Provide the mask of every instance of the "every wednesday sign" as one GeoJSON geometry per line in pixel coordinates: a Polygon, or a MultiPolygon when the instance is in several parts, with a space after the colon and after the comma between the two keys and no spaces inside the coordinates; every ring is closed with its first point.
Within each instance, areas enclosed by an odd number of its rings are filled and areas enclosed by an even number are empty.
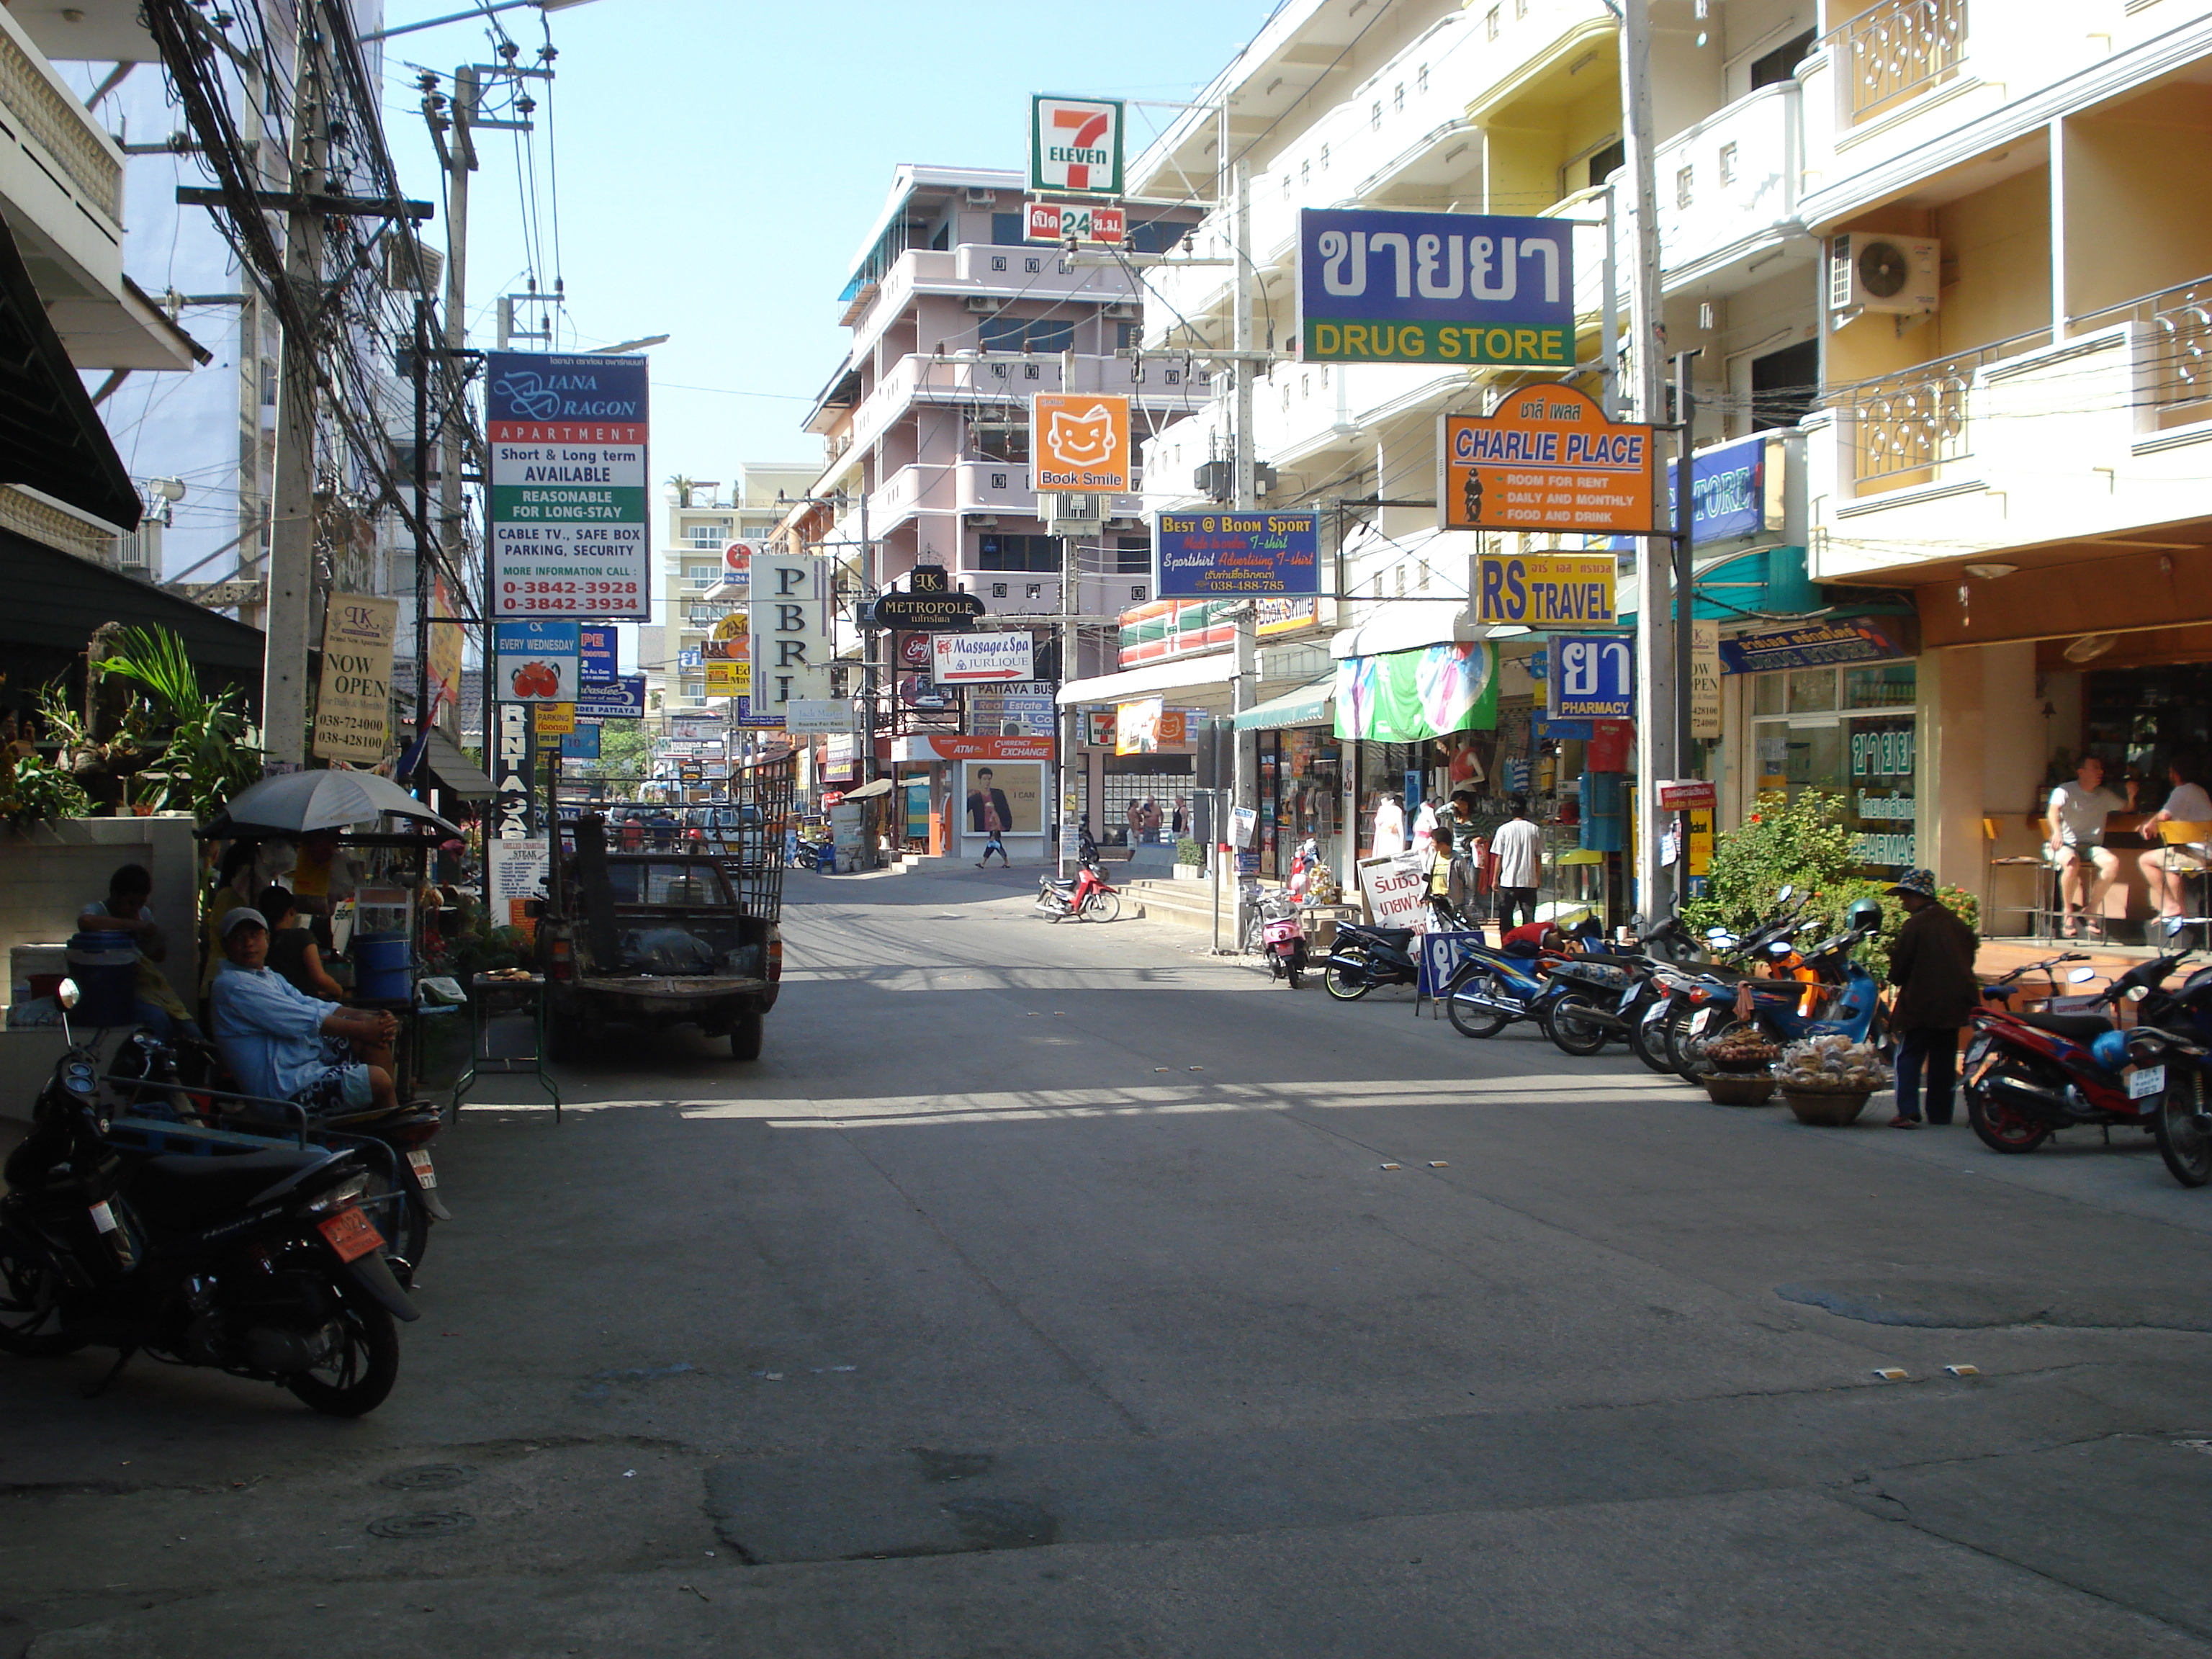
{"type": "Polygon", "coordinates": [[[651,612],[647,501],[649,373],[646,359],[495,351],[487,355],[486,416],[489,452],[491,614],[496,618],[568,617],[648,620],[651,612]]]}

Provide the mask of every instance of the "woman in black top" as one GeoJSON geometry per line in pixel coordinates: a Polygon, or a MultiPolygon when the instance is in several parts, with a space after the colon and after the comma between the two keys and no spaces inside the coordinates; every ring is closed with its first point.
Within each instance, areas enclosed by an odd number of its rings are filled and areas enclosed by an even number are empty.
{"type": "Polygon", "coordinates": [[[272,884],[261,891],[255,908],[267,919],[270,934],[265,965],[308,996],[332,1001],[342,1001],[346,993],[324,969],[312,930],[301,922],[293,892],[279,884],[272,884]]]}

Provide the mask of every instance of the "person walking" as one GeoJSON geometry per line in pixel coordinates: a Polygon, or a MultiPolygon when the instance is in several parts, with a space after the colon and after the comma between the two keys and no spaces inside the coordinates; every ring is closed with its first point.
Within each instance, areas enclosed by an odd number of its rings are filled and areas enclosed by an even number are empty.
{"type": "Polygon", "coordinates": [[[1889,889],[1909,914],[1890,951],[1889,979],[1899,990],[1889,1018],[1897,1037],[1896,1081],[1898,1111],[1890,1127],[1910,1129],[1920,1127],[1924,1073],[1927,1121],[1942,1127],[1952,1123],[1960,1030],[1981,1001],[1981,987],[1973,968],[1979,942],[1974,930],[1939,900],[1932,871],[1911,868],[1889,889]]]}
{"type": "Polygon", "coordinates": [[[1496,860],[1501,936],[1515,926],[1516,912],[1521,924],[1534,923],[1542,867],[1542,836],[1540,830],[1528,817],[1528,805],[1526,797],[1516,795],[1510,801],[1510,817],[1494,833],[1491,851],[1496,860]]]}

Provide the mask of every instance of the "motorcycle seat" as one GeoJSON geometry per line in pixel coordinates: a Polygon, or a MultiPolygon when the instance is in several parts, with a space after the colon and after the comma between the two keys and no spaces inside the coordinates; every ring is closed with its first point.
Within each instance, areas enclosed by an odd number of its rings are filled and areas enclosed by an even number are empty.
{"type": "Polygon", "coordinates": [[[2087,1041],[2113,1029],[2113,1022],[2104,1015],[2027,1012],[2013,1017],[2020,1024],[2072,1040],[2087,1041]]]}
{"type": "Polygon", "coordinates": [[[1414,937],[1417,930],[1407,928],[1376,927],[1362,928],[1358,931],[1383,942],[1395,945],[1404,945],[1414,937]]]}
{"type": "Polygon", "coordinates": [[[280,1149],[226,1156],[163,1155],[150,1158],[133,1170],[125,1186],[128,1198],[149,1226],[157,1232],[181,1231],[242,1208],[260,1193],[300,1170],[323,1162],[332,1155],[320,1148],[280,1149]]]}

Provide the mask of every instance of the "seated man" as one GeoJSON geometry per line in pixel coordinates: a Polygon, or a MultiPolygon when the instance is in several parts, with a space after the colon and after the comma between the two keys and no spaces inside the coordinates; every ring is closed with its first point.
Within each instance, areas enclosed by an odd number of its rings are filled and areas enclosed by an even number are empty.
{"type": "Polygon", "coordinates": [[[391,1047],[398,1024],[392,1013],[337,1008],[305,994],[265,966],[270,936],[265,917],[255,908],[240,907],[222,919],[225,963],[216,977],[210,1000],[214,1039],[244,1093],[296,1102],[313,1116],[396,1106],[391,1047]]]}
{"type": "Polygon", "coordinates": [[[167,939],[148,903],[152,890],[152,877],[144,866],[133,863],[119,866],[112,874],[107,897],[84,905],[76,921],[81,933],[108,932],[129,935],[136,949],[136,1018],[141,1025],[164,1042],[179,1036],[198,1041],[201,1035],[188,1010],[157,965],[167,959],[167,939]]]}

